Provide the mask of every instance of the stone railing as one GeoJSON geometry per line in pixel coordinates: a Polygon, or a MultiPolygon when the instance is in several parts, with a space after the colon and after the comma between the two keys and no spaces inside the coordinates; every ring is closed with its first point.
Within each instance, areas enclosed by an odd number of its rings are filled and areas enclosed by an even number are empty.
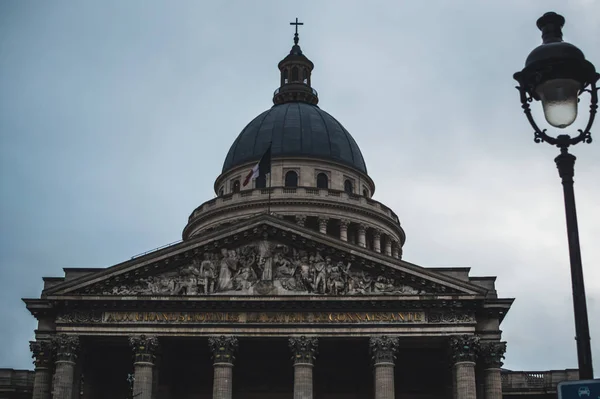
{"type": "Polygon", "coordinates": [[[501,375],[502,385],[503,393],[528,394],[533,391],[540,392],[555,392],[558,384],[563,381],[574,380],[578,379],[578,369],[568,369],[566,370],[556,370],[535,372],[513,371],[503,370],[501,375]]]}
{"type": "Polygon", "coordinates": [[[276,201],[281,199],[316,200],[320,199],[334,201],[351,205],[360,206],[385,216],[399,224],[399,218],[391,209],[379,202],[360,195],[353,194],[349,194],[343,191],[328,189],[320,189],[312,187],[274,187],[270,189],[265,188],[252,189],[222,196],[207,201],[195,209],[189,218],[190,222],[195,219],[222,207],[247,202],[254,201],[266,204],[269,196],[269,190],[271,190],[271,201],[276,201]]]}
{"type": "Polygon", "coordinates": [[[17,392],[21,393],[32,392],[34,377],[34,372],[27,370],[0,369],[0,394],[4,392],[9,392],[13,393],[17,392]]]}

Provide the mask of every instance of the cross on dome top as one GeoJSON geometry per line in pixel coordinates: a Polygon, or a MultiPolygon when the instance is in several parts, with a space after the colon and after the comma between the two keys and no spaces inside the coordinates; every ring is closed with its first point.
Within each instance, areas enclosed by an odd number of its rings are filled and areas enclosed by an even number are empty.
{"type": "Polygon", "coordinates": [[[295,25],[295,30],[294,41],[295,45],[297,45],[299,40],[298,31],[298,26],[303,25],[305,24],[301,22],[298,22],[298,17],[297,19],[296,17],[295,22],[290,22],[290,25],[295,25]]]}

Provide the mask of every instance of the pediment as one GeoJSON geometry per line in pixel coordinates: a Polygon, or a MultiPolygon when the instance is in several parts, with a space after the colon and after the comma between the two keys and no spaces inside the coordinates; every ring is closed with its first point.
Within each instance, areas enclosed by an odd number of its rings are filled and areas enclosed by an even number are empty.
{"type": "Polygon", "coordinates": [[[262,215],[214,233],[209,236],[196,238],[71,281],[60,284],[47,290],[44,294],[53,296],[74,295],[115,296],[137,297],[142,296],[178,296],[191,297],[261,295],[275,296],[288,295],[353,296],[378,295],[484,295],[486,289],[350,244],[266,215],[262,215]]]}

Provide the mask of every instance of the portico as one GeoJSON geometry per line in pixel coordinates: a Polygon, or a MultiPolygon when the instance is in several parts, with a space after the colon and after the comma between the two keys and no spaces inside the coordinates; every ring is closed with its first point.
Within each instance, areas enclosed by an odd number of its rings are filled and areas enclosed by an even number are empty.
{"type": "MultiPolygon", "coordinates": [[[[448,338],[427,339],[376,335],[371,337],[323,338],[302,336],[288,337],[252,337],[218,336],[198,338],[182,338],[149,336],[117,337],[81,337],[76,360],[82,373],[67,375],[59,371],[55,378],[72,379],[72,386],[80,389],[83,398],[133,397],[166,398],[211,398],[226,399],[234,397],[246,398],[271,397],[305,398],[362,397],[387,398],[401,397],[414,398],[448,398],[454,386],[460,393],[458,397],[470,397],[467,392],[476,386],[475,373],[453,372],[460,364],[453,363],[448,338]],[[140,350],[142,343],[148,346],[140,350]],[[139,355],[149,357],[140,360],[139,355]]],[[[70,398],[72,394],[54,390],[54,398],[70,398]]],[[[493,382],[484,377],[486,393],[494,389],[493,382]]],[[[485,395],[491,399],[502,396],[485,395]]],[[[460,339],[472,336],[455,336],[460,339]]]]}

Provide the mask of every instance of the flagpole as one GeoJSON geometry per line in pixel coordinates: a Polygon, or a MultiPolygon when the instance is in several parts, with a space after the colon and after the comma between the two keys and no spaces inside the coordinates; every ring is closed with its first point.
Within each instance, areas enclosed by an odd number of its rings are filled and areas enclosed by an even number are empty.
{"type": "Polygon", "coordinates": [[[271,204],[271,199],[272,183],[271,185],[272,177],[272,167],[271,162],[272,156],[271,154],[272,142],[273,141],[269,142],[268,150],[269,156],[269,181],[268,190],[269,188],[268,197],[268,205],[267,214],[269,215],[271,214],[270,210],[271,204]]]}
{"type": "Polygon", "coordinates": [[[268,201],[268,215],[270,215],[270,211],[271,193],[272,188],[271,185],[271,178],[272,172],[270,172],[269,175],[269,184],[268,201]]]}

